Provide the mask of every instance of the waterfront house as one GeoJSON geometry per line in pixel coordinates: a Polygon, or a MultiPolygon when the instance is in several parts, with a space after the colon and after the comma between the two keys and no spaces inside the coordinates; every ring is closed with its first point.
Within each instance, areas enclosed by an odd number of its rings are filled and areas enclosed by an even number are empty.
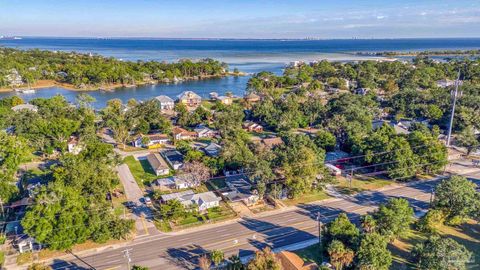
{"type": "Polygon", "coordinates": [[[213,157],[217,157],[219,156],[222,149],[222,147],[216,143],[213,142],[211,143],[203,149],[205,153],[209,156],[213,157]]]}
{"type": "Polygon", "coordinates": [[[247,101],[249,103],[254,103],[260,101],[260,96],[252,92],[252,93],[249,94],[244,97],[245,101],[247,101]]]}
{"type": "Polygon", "coordinates": [[[175,150],[169,150],[161,152],[162,155],[170,166],[175,170],[177,170],[182,166],[183,166],[184,159],[182,154],[179,151],[175,150]]]}
{"type": "Polygon", "coordinates": [[[195,107],[201,104],[202,98],[197,94],[191,91],[185,91],[178,95],[177,97],[179,102],[191,107],[195,107]]]}
{"type": "Polygon", "coordinates": [[[24,110],[30,111],[32,112],[36,112],[38,111],[38,107],[34,105],[30,104],[21,104],[16,106],[15,106],[11,108],[13,111],[18,112],[24,110]]]}
{"type": "Polygon", "coordinates": [[[159,102],[161,110],[164,111],[173,110],[174,108],[174,101],[173,99],[169,97],[164,95],[161,95],[154,98],[159,102]]]}
{"type": "Polygon", "coordinates": [[[147,160],[155,173],[157,176],[162,175],[168,175],[170,172],[170,170],[167,164],[163,158],[161,157],[159,153],[152,153],[147,156],[147,160]]]}
{"type": "Polygon", "coordinates": [[[135,138],[132,142],[132,145],[135,147],[154,148],[157,148],[162,145],[166,144],[170,142],[170,138],[167,134],[153,133],[155,134],[140,135],[135,138]]]}
{"type": "Polygon", "coordinates": [[[198,135],[196,132],[188,131],[180,127],[174,127],[172,131],[173,135],[173,136],[175,139],[176,140],[190,140],[194,139],[198,137],[198,135]]]}
{"type": "Polygon", "coordinates": [[[233,98],[228,96],[218,96],[220,97],[215,98],[223,104],[226,105],[231,105],[233,102],[233,98]]]}
{"type": "Polygon", "coordinates": [[[181,203],[187,208],[191,207],[195,205],[198,206],[198,211],[203,212],[210,208],[217,207],[220,205],[221,198],[215,195],[212,191],[201,193],[195,194],[192,190],[187,190],[187,191],[169,194],[163,195],[161,197],[161,201],[164,203],[176,199],[181,203]]]}
{"type": "Polygon", "coordinates": [[[23,81],[22,77],[16,69],[11,69],[9,74],[6,75],[5,78],[9,86],[16,87],[20,86],[24,84],[23,81]]]}
{"type": "Polygon", "coordinates": [[[253,132],[263,132],[263,127],[259,124],[249,121],[245,122],[244,122],[242,126],[246,131],[253,132]]]}

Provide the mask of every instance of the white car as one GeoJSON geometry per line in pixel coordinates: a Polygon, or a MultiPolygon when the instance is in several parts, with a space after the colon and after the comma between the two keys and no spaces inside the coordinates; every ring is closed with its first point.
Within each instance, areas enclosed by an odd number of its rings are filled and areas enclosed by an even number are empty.
{"type": "Polygon", "coordinates": [[[144,203],[148,206],[152,205],[152,200],[148,197],[144,197],[143,200],[144,198],[144,203]]]}

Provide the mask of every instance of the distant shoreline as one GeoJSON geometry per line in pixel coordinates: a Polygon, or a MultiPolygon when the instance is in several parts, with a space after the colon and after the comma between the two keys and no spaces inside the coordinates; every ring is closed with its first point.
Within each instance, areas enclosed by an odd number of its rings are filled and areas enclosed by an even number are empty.
{"type": "MultiPolygon", "coordinates": [[[[169,84],[169,82],[156,81],[154,82],[142,82],[130,85],[124,84],[113,84],[97,86],[88,86],[84,88],[80,88],[75,86],[71,84],[58,82],[54,80],[40,80],[30,86],[30,88],[35,89],[42,89],[54,87],[60,87],[70,91],[80,91],[78,92],[87,91],[112,91],[119,88],[125,88],[142,86],[146,85],[169,84]]],[[[214,78],[220,78],[230,76],[248,76],[248,74],[243,72],[235,73],[229,72],[219,76],[217,75],[197,77],[197,79],[193,78],[184,78],[176,83],[198,80],[206,80],[214,78]]],[[[0,88],[0,93],[4,93],[15,92],[15,89],[23,89],[28,88],[28,85],[25,85],[17,87],[0,88]]]]}

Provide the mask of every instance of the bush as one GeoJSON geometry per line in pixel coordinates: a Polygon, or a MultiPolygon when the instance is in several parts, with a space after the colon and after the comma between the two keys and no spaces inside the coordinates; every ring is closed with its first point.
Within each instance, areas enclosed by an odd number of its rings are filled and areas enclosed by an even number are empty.
{"type": "Polygon", "coordinates": [[[439,228],[445,221],[445,214],[440,210],[436,209],[432,209],[427,212],[427,214],[420,219],[417,224],[418,229],[423,232],[429,233],[433,233],[437,232],[439,228]]]}
{"type": "Polygon", "coordinates": [[[6,236],[2,234],[1,236],[0,234],[0,245],[4,244],[6,240],[6,236]]]}
{"type": "Polygon", "coordinates": [[[454,216],[450,218],[447,222],[448,225],[453,226],[457,226],[463,223],[464,223],[465,219],[462,216],[458,215],[456,216],[454,216]]]}
{"type": "Polygon", "coordinates": [[[5,259],[5,255],[3,251],[0,251],[0,269],[1,267],[4,263],[5,259]]]}

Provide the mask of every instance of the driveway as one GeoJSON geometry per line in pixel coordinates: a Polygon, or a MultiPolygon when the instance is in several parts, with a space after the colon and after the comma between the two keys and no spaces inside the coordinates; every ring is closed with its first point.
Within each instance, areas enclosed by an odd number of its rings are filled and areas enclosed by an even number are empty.
{"type": "Polygon", "coordinates": [[[121,182],[124,187],[126,197],[128,201],[132,201],[135,205],[133,208],[133,215],[136,221],[136,227],[137,237],[152,234],[158,233],[154,225],[152,218],[153,216],[150,208],[146,206],[143,202],[144,193],[135,180],[129,168],[125,163],[117,167],[118,174],[121,182]]]}

